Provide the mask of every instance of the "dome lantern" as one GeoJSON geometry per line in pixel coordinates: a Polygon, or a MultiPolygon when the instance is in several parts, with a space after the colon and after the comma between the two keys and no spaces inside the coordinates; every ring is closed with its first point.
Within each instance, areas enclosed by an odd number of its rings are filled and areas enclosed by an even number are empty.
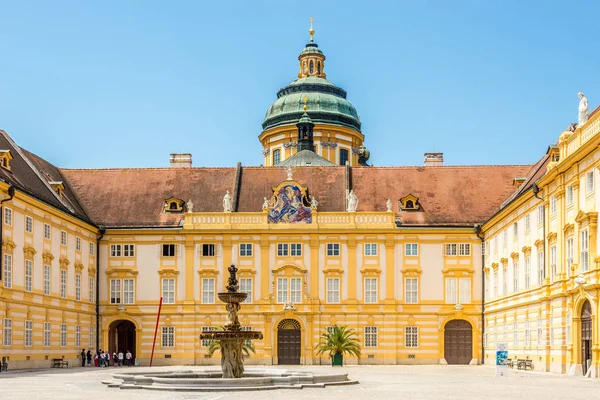
{"type": "Polygon", "coordinates": [[[298,58],[300,71],[297,78],[313,77],[326,78],[326,74],[324,72],[324,62],[326,58],[323,53],[318,47],[314,40],[313,18],[310,16],[310,30],[309,28],[310,39],[301,53],[298,58]]]}

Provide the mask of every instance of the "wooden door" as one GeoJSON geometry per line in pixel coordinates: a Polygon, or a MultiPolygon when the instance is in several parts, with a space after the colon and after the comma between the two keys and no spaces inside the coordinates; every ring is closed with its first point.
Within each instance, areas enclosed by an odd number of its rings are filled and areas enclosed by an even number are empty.
{"type": "Polygon", "coordinates": [[[299,365],[301,356],[301,332],[299,323],[294,320],[283,320],[278,327],[278,340],[277,344],[278,360],[278,364],[283,365],[299,365]]]}
{"type": "Polygon", "coordinates": [[[446,324],[444,335],[444,356],[448,364],[461,364],[468,365],[472,358],[472,328],[469,322],[462,320],[453,320],[446,324]]]}
{"type": "Polygon", "coordinates": [[[583,372],[584,376],[587,372],[587,360],[591,360],[592,356],[592,350],[591,352],[592,342],[592,329],[591,306],[587,300],[582,307],[581,320],[581,342],[582,360],[581,358],[583,372]]]}

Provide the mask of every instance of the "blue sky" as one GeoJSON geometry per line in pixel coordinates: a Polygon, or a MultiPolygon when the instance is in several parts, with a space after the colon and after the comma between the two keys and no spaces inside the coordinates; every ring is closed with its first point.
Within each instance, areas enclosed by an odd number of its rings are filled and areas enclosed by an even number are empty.
{"type": "Polygon", "coordinates": [[[578,90],[587,94],[591,110],[600,104],[600,54],[597,28],[600,3],[592,1],[443,0],[383,1],[111,1],[0,1],[0,124],[20,145],[58,165],[66,168],[167,167],[170,152],[192,152],[195,166],[258,165],[263,161],[258,137],[266,109],[276,99],[276,91],[296,78],[297,56],[308,40],[308,17],[315,16],[315,40],[327,56],[326,77],[345,89],[359,113],[374,165],[422,165],[424,151],[444,151],[446,164],[521,164],[535,162],[571,122],[577,121],[578,90]]]}

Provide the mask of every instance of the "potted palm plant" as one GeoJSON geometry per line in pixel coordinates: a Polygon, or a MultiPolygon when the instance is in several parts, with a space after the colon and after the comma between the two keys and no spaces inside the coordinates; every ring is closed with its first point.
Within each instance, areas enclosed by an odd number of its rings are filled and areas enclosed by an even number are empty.
{"type": "Polygon", "coordinates": [[[359,357],[361,353],[360,345],[355,330],[346,326],[340,326],[334,325],[330,331],[321,335],[321,341],[317,345],[317,356],[328,352],[332,362],[332,366],[343,366],[343,358],[344,354],[359,357]]]}

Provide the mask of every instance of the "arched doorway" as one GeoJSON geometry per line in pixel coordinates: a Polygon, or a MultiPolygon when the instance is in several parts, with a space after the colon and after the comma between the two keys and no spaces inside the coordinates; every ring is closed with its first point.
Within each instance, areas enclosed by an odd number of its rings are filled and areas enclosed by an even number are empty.
{"type": "Polygon", "coordinates": [[[278,361],[278,365],[299,365],[301,356],[301,331],[299,322],[292,319],[283,319],[278,325],[277,345],[278,361]]]}
{"type": "Polygon", "coordinates": [[[472,358],[472,327],[470,323],[464,320],[452,320],[446,324],[444,334],[444,357],[448,364],[463,364],[468,365],[472,358]]]}
{"type": "Polygon", "coordinates": [[[588,368],[588,359],[591,364],[592,354],[592,311],[590,301],[586,300],[582,307],[581,316],[581,335],[582,367],[584,376],[587,372],[588,368]]]}
{"type": "Polygon", "coordinates": [[[135,360],[136,356],[136,329],[134,323],[128,320],[117,320],[112,322],[109,328],[109,346],[107,350],[111,353],[116,352],[123,351],[123,353],[130,351],[133,357],[132,360],[135,360]]]}

